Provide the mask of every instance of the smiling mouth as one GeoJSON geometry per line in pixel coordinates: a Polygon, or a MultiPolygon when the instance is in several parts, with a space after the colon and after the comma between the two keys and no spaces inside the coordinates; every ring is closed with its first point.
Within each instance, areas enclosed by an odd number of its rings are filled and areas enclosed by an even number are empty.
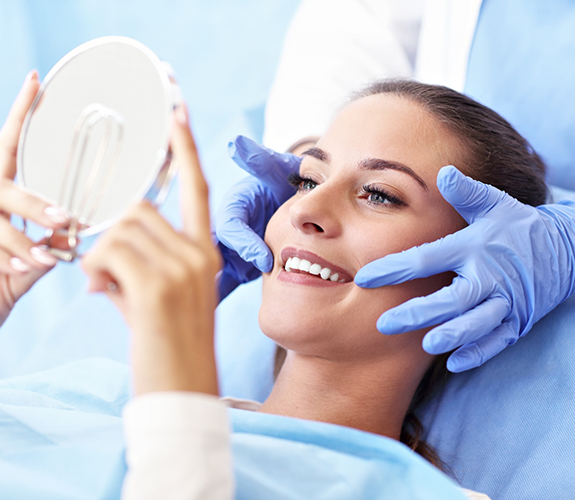
{"type": "Polygon", "coordinates": [[[306,274],[328,281],[343,283],[347,280],[341,279],[339,273],[334,271],[327,267],[323,267],[319,264],[311,262],[309,260],[296,257],[289,257],[284,266],[285,271],[289,273],[306,274]]]}

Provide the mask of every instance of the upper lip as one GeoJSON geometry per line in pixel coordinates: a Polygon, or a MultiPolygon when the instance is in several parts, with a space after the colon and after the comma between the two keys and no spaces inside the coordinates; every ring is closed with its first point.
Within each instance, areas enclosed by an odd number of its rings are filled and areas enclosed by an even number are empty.
{"type": "Polygon", "coordinates": [[[296,257],[307,260],[313,263],[319,264],[322,268],[326,267],[330,269],[332,273],[339,273],[339,280],[344,280],[344,282],[349,282],[353,281],[353,278],[349,272],[319,256],[310,251],[299,249],[292,247],[286,247],[281,252],[282,267],[285,267],[285,264],[289,258],[296,257]]]}

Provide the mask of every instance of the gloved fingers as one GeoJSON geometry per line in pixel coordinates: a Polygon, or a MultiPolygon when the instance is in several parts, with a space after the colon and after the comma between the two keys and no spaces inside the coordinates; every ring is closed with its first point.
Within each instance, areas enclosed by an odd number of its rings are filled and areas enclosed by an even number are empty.
{"type": "Polygon", "coordinates": [[[396,334],[403,333],[440,324],[450,320],[475,307],[482,299],[479,295],[480,291],[467,279],[457,276],[451,284],[425,297],[417,297],[383,313],[378,320],[377,329],[384,334],[396,334]]]}
{"type": "Polygon", "coordinates": [[[273,255],[271,251],[260,236],[251,229],[250,226],[240,219],[230,219],[223,227],[219,227],[216,234],[218,239],[223,245],[236,251],[240,258],[244,261],[255,265],[260,271],[265,273],[270,272],[273,266],[273,255]]]}
{"type": "Polygon", "coordinates": [[[439,172],[437,178],[437,185],[444,199],[450,203],[466,221],[470,224],[482,217],[494,207],[507,199],[512,200],[507,194],[494,187],[475,180],[466,176],[455,167],[450,165],[442,168],[439,172]]]}
{"type": "Polygon", "coordinates": [[[300,157],[287,153],[279,153],[260,145],[248,138],[240,135],[228,144],[228,153],[235,163],[250,174],[257,178],[269,188],[281,204],[291,197],[295,193],[295,189],[289,184],[287,180],[290,173],[299,171],[299,167],[302,160],[300,157]]]}
{"type": "Polygon", "coordinates": [[[505,349],[508,345],[512,345],[516,340],[515,329],[510,322],[505,321],[490,334],[468,344],[463,345],[448,358],[447,365],[448,370],[454,373],[462,372],[476,367],[481,365],[505,349]]]}
{"type": "Polygon", "coordinates": [[[511,310],[510,303],[503,297],[497,297],[489,298],[469,311],[435,328],[427,333],[423,340],[423,349],[430,354],[443,354],[465,344],[477,341],[495,330],[509,314],[511,310]]]}
{"type": "Polygon", "coordinates": [[[367,264],[358,271],[354,279],[356,285],[366,288],[374,288],[388,285],[392,285],[419,278],[423,278],[449,271],[457,271],[468,256],[466,233],[467,228],[456,233],[450,234],[438,240],[405,250],[399,253],[391,254],[367,264]]]}
{"type": "Polygon", "coordinates": [[[258,181],[252,177],[248,177],[237,183],[226,195],[227,202],[217,211],[215,219],[215,231],[218,241],[230,249],[235,251],[246,262],[254,263],[260,271],[269,272],[273,263],[273,257],[269,249],[262,239],[267,222],[277,207],[277,201],[269,198],[274,196],[258,181]]]}

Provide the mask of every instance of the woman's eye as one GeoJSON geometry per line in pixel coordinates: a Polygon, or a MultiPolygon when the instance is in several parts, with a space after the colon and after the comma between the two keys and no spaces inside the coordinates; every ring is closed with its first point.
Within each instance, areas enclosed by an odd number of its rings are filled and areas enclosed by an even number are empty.
{"type": "Polygon", "coordinates": [[[363,195],[367,201],[370,205],[380,206],[384,205],[395,206],[397,207],[406,205],[406,203],[401,199],[393,194],[387,192],[379,187],[372,186],[366,185],[368,186],[363,186],[363,195]]]}
{"type": "Polygon", "coordinates": [[[373,192],[369,194],[367,199],[371,202],[377,204],[382,204],[391,203],[387,196],[386,196],[381,193],[373,192]]]}
{"type": "Polygon", "coordinates": [[[308,179],[304,179],[300,184],[298,187],[301,190],[310,190],[314,189],[317,185],[315,182],[308,179]]]}
{"type": "Polygon", "coordinates": [[[308,178],[303,177],[295,173],[291,173],[288,178],[288,182],[299,191],[304,191],[311,190],[317,187],[318,183],[308,178]]]}

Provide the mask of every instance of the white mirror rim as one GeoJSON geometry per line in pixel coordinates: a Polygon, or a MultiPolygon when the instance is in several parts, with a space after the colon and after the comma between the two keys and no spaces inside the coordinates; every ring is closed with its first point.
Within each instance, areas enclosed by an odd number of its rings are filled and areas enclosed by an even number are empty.
{"type": "MultiPolygon", "coordinates": [[[[62,201],[64,171],[74,138],[74,127],[78,122],[78,117],[90,107],[102,105],[122,122],[124,135],[118,155],[118,161],[108,189],[89,226],[78,233],[80,237],[92,235],[106,229],[120,218],[130,205],[143,199],[154,184],[167,155],[171,131],[171,119],[176,98],[173,85],[164,65],[153,52],[141,43],[126,37],[103,37],[86,43],[71,51],[55,65],[43,81],[37,96],[25,120],[19,142],[17,163],[19,183],[21,187],[50,202],[58,204],[62,201]]],[[[98,145],[106,133],[102,125],[98,124],[91,128],[91,139],[87,141],[86,165],[90,165],[90,159],[97,156],[98,145]]],[[[82,196],[82,187],[87,178],[87,167],[80,176],[76,198],[82,196]]]]}

